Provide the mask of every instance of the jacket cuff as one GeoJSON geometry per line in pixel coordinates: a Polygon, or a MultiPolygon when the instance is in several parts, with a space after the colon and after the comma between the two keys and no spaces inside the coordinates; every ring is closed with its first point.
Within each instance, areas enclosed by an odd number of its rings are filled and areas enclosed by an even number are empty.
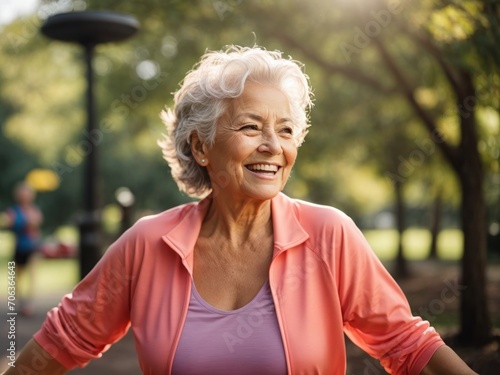
{"type": "Polygon", "coordinates": [[[33,338],[46,352],[67,369],[70,370],[78,366],[83,367],[77,362],[67,353],[63,350],[63,343],[54,343],[47,334],[42,326],[40,330],[33,335],[33,338]]]}

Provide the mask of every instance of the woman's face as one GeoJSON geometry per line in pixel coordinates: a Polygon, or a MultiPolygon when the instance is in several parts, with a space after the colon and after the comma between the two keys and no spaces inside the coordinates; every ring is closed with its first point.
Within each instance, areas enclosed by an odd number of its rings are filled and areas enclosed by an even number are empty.
{"type": "Polygon", "coordinates": [[[226,115],[222,117],[217,126],[214,146],[206,150],[207,167],[211,180],[214,194],[232,199],[268,200],[277,195],[284,187],[288,178],[297,155],[297,148],[293,136],[293,128],[288,100],[284,94],[275,86],[266,84],[247,83],[241,96],[232,100],[226,115]]]}

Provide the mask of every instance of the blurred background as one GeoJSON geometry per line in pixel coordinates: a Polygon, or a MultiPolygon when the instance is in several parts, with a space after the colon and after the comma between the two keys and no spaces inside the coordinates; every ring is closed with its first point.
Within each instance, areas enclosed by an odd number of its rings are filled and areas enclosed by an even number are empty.
{"type": "MultiPolygon", "coordinates": [[[[82,211],[83,161],[92,150],[99,149],[99,188],[103,222],[103,249],[138,218],[191,200],[179,193],[156,143],[164,131],[158,112],[172,104],[172,95],[187,72],[206,50],[219,50],[231,44],[277,49],[304,64],[315,94],[315,105],[310,115],[312,126],[301,149],[285,193],[293,197],[338,207],[354,219],[378,255],[399,280],[405,280],[432,264],[452,265],[453,276],[469,287],[453,307],[455,313],[442,316],[438,323],[456,328],[462,340],[480,347],[500,326],[499,287],[500,227],[500,4],[493,0],[390,0],[294,0],[258,1],[227,0],[159,1],[67,0],[52,1],[34,0],[0,4],[0,208],[1,212],[11,205],[14,184],[26,179],[38,192],[37,202],[44,214],[43,236],[46,243],[64,244],[78,252],[78,218],[82,211]],[[40,27],[47,18],[60,12],[105,9],[134,15],[142,25],[139,33],[125,42],[98,45],[93,63],[99,131],[92,135],[85,131],[85,70],[81,46],[51,40],[41,34],[40,27]]],[[[71,252],[51,258],[46,255],[37,260],[36,293],[67,291],[78,281],[78,258],[71,252]]],[[[13,236],[7,229],[0,231],[0,260],[4,270],[13,250],[13,236]]],[[[7,281],[1,278],[0,296],[5,296],[7,281]]]]}

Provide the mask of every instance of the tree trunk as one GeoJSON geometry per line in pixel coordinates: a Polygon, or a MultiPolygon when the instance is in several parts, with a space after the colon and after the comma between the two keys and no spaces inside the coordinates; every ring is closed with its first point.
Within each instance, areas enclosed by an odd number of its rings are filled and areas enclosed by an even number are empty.
{"type": "Polygon", "coordinates": [[[440,227],[442,212],[442,193],[440,189],[436,195],[433,204],[431,215],[432,215],[431,220],[431,226],[430,230],[431,234],[431,242],[429,254],[428,259],[438,259],[437,248],[437,244],[438,236],[440,231],[440,227]]]}
{"type": "MultiPolygon", "coordinates": [[[[475,106],[477,99],[472,76],[466,71],[458,68],[452,72],[448,72],[447,77],[453,82],[452,86],[456,95],[456,103],[460,121],[460,143],[457,150],[452,146],[443,140],[437,143],[444,155],[457,174],[460,182],[462,194],[462,228],[464,239],[464,253],[462,259],[462,270],[460,312],[460,328],[459,339],[464,343],[470,345],[480,345],[488,341],[491,337],[491,323],[487,306],[486,281],[487,234],[486,221],[486,206],[483,189],[483,183],[484,175],[481,156],[478,149],[478,140],[477,127],[475,121],[475,106]]],[[[381,42],[376,37],[374,40],[394,77],[399,84],[405,88],[404,93],[409,103],[433,136],[441,136],[432,117],[419,105],[414,95],[414,90],[404,75],[381,42]]],[[[443,69],[450,69],[447,65],[443,69]]]]}
{"type": "Polygon", "coordinates": [[[397,181],[394,183],[395,193],[395,211],[396,223],[398,235],[398,246],[394,274],[396,278],[406,278],[409,274],[408,270],[407,261],[404,256],[403,249],[403,236],[405,228],[405,206],[404,201],[403,186],[401,182],[397,181]]]}
{"type": "Polygon", "coordinates": [[[458,98],[458,106],[467,110],[460,113],[461,140],[460,144],[461,158],[460,168],[458,172],[462,193],[462,227],[464,239],[464,245],[462,263],[462,278],[461,283],[463,288],[460,308],[461,318],[461,329],[458,337],[463,343],[478,345],[485,343],[491,338],[491,323],[487,306],[486,281],[487,235],[486,205],[483,192],[483,185],[484,175],[481,157],[477,147],[478,143],[477,128],[475,122],[475,93],[472,79],[468,73],[462,72],[461,76],[465,90],[458,98]]]}

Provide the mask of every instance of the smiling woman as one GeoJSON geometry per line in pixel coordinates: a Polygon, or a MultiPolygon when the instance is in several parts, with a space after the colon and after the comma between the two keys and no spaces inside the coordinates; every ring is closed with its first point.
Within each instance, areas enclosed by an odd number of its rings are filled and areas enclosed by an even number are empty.
{"type": "MultiPolygon", "coordinates": [[[[257,49],[246,49],[239,51],[236,47],[232,53],[207,53],[196,68],[185,77],[182,87],[175,95],[175,111],[167,110],[162,113],[162,118],[167,128],[168,133],[160,144],[164,155],[181,190],[194,197],[205,197],[211,190],[213,183],[218,180],[225,182],[227,176],[221,174],[215,179],[210,179],[207,169],[199,164],[192,156],[191,138],[194,134],[206,146],[213,146],[216,138],[217,121],[225,128],[237,126],[236,121],[243,121],[235,117],[245,115],[247,120],[251,117],[262,122],[259,113],[242,112],[244,103],[241,97],[245,90],[247,82],[274,88],[274,92],[269,93],[267,99],[273,99],[276,93],[280,95],[282,111],[286,110],[286,116],[278,121],[285,121],[290,129],[290,134],[297,147],[301,145],[307,132],[308,123],[307,112],[312,105],[308,79],[301,70],[301,64],[290,60],[282,59],[279,52],[263,52],[257,49]],[[236,98],[240,98],[239,102],[230,101],[236,98]],[[239,111],[237,115],[232,112],[239,111]]],[[[261,97],[265,92],[250,88],[261,97]]],[[[247,92],[246,97],[252,96],[247,92]]],[[[266,110],[261,107],[260,112],[266,110]]]]}
{"type": "Polygon", "coordinates": [[[45,369],[36,368],[38,374],[59,374],[98,357],[132,326],[141,369],[146,374],[184,374],[255,375],[313,374],[346,375],[345,335],[380,362],[390,373],[401,374],[469,375],[474,373],[443,341],[426,320],[413,316],[405,296],[377,258],[352,220],[339,210],[290,198],[282,192],[308,128],[307,114],[311,104],[309,82],[300,64],[258,47],[249,48],[231,47],[226,51],[208,52],[186,77],[175,97],[174,108],[161,114],[169,132],[161,143],[164,155],[181,190],[203,200],[173,208],[157,215],[141,219],[111,246],[91,273],[47,315],[47,319],[18,359],[20,365],[30,368],[37,358],[50,358],[45,369]]]}
{"type": "Polygon", "coordinates": [[[233,198],[243,199],[247,196],[252,199],[271,199],[283,189],[289,176],[297,154],[297,148],[293,130],[294,126],[290,118],[290,107],[286,96],[276,86],[248,82],[240,97],[233,99],[225,115],[221,117],[216,126],[215,140],[212,146],[208,146],[196,133],[192,134],[190,141],[195,159],[200,161],[200,165],[206,168],[209,176],[214,194],[229,195],[233,198]],[[212,176],[225,176],[223,187],[212,176]]]}

